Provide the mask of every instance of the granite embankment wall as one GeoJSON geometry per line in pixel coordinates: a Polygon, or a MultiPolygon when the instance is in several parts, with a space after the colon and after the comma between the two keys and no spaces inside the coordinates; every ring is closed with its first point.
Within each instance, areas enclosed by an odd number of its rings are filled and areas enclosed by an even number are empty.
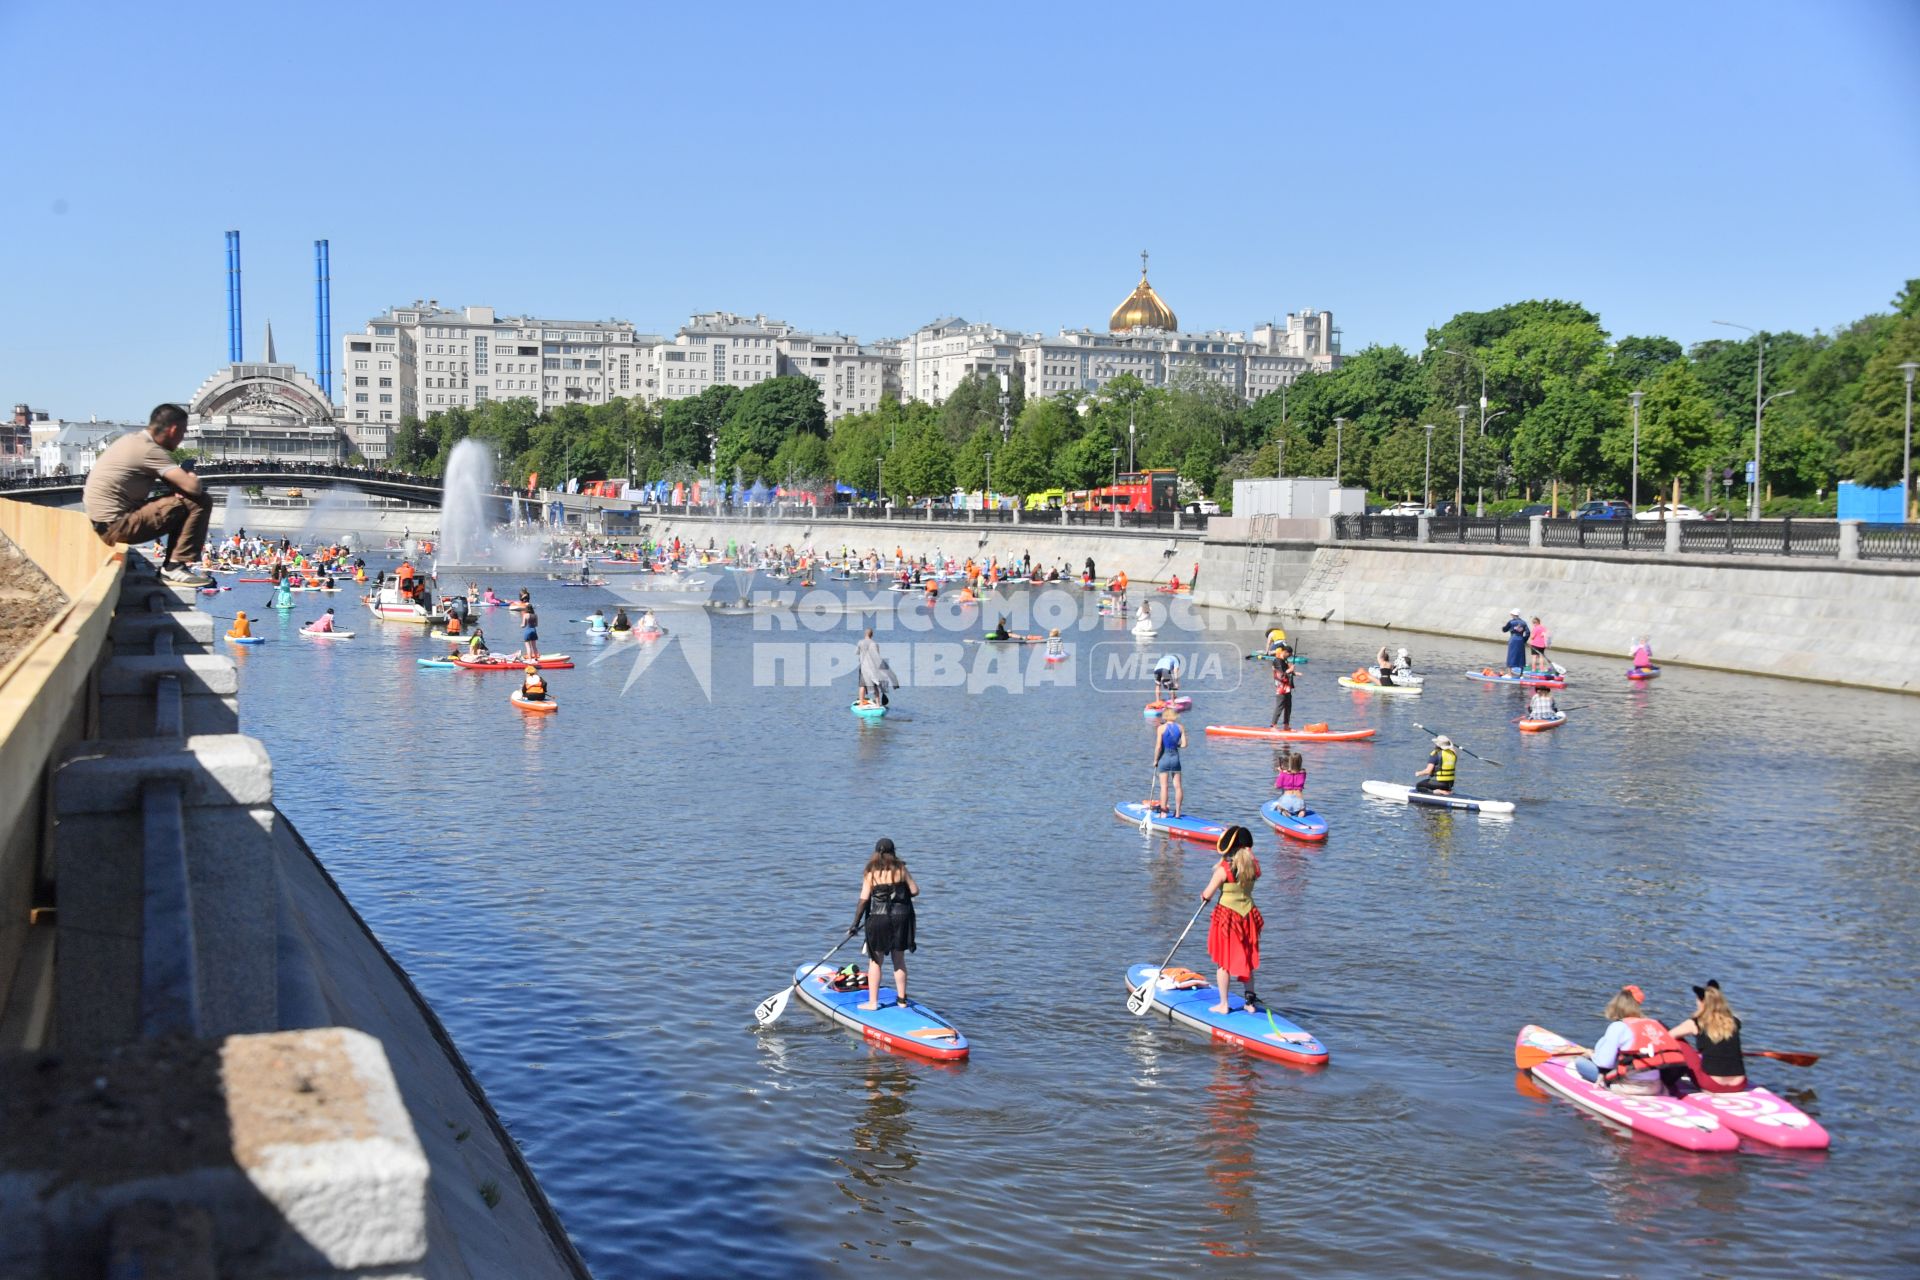
{"type": "Polygon", "coordinates": [[[811,545],[818,551],[836,551],[844,545],[861,552],[877,549],[889,556],[897,546],[913,555],[938,553],[960,559],[997,556],[1003,564],[1029,553],[1045,568],[1067,562],[1077,575],[1086,559],[1092,558],[1102,579],[1121,569],[1136,581],[1160,582],[1176,572],[1185,582],[1201,558],[1202,538],[1196,531],[1113,529],[1085,526],[1064,527],[1044,519],[1020,523],[929,522],[906,517],[891,520],[799,519],[738,519],[669,513],[642,516],[639,522],[656,541],[677,538],[704,548],[710,539],[722,547],[731,539],[742,545],[811,545]]]}
{"type": "Polygon", "coordinates": [[[573,1277],[586,1274],[533,1176],[432,1012],[360,920],[273,801],[272,764],[262,743],[237,731],[238,674],[192,590],[165,587],[144,558],[100,544],[79,514],[0,501],[0,529],[69,594],[69,603],[0,674],[0,919],[0,1190],[0,1276],[269,1275],[280,1277],[573,1277]]]}
{"type": "Polygon", "coordinates": [[[1243,540],[1207,546],[1197,601],[1327,622],[1358,624],[1494,641],[1513,607],[1546,620],[1556,649],[1625,658],[1637,636],[1648,636],[1662,665],[1695,666],[1907,693],[1920,693],[1920,674],[1906,658],[1920,649],[1920,566],[1748,556],[1706,556],[1411,544],[1280,542],[1264,546],[1243,540]],[[1244,587],[1250,563],[1255,586],[1244,587]]]}

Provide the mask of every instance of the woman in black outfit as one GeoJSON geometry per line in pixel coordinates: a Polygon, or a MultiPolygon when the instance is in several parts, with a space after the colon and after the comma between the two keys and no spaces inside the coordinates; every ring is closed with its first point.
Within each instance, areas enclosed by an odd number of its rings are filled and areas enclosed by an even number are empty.
{"type": "Polygon", "coordinates": [[[866,930],[865,950],[869,958],[868,975],[868,1000],[857,1007],[871,1011],[880,1007],[878,993],[884,957],[891,956],[899,1005],[907,1004],[905,953],[916,949],[913,898],[920,891],[889,838],[880,838],[863,872],[861,894],[854,921],[848,930],[849,936],[859,929],[864,918],[866,930]]]}

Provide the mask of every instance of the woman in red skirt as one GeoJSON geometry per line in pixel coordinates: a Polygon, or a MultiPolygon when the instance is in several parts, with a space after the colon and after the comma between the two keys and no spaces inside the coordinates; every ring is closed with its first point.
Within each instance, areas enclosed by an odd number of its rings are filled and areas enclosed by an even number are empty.
{"type": "Polygon", "coordinates": [[[1246,1010],[1254,1013],[1260,1006],[1253,984],[1253,975],[1259,964],[1259,939],[1264,919],[1252,899],[1253,886],[1262,872],[1253,853],[1253,836],[1247,828],[1232,825],[1220,836],[1216,846],[1221,856],[1203,894],[1203,902],[1219,890],[1220,900],[1213,911],[1208,936],[1208,954],[1218,968],[1217,981],[1221,1004],[1212,1007],[1213,1013],[1230,1013],[1229,975],[1243,983],[1246,1010]]]}

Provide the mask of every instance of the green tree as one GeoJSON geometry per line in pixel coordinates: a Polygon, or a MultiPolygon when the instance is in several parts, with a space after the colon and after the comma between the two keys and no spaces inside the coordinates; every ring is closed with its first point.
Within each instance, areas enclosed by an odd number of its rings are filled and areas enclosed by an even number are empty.
{"type": "Polygon", "coordinates": [[[1614,345],[1612,359],[1615,372],[1629,388],[1639,387],[1667,365],[1683,357],[1684,351],[1679,343],[1664,337],[1641,337],[1630,336],[1619,339],[1614,345]]]}
{"type": "Polygon", "coordinates": [[[826,419],[820,387],[810,378],[784,375],[751,385],[732,398],[728,418],[719,433],[715,462],[720,474],[731,474],[745,453],[753,453],[765,464],[790,437],[801,434],[826,437],[826,419]]]}
{"type": "MultiPolygon", "coordinates": [[[[1663,484],[1703,469],[1711,460],[1709,448],[1714,438],[1714,419],[1712,407],[1690,361],[1679,361],[1667,364],[1648,386],[1642,406],[1639,439],[1639,472],[1643,483],[1651,483],[1657,493],[1663,484]]],[[[1632,430],[1630,421],[1606,431],[1599,446],[1602,457],[1621,476],[1628,475],[1632,460],[1632,430]]]]}
{"type": "Polygon", "coordinates": [[[1054,478],[1057,485],[1070,490],[1095,488],[1110,483],[1113,468],[1116,464],[1113,453],[1114,446],[1108,433],[1095,426],[1086,430],[1071,444],[1057,453],[1054,462],[1054,478]]]}
{"type": "Polygon", "coordinates": [[[739,393],[739,388],[726,384],[720,384],[706,388],[699,396],[665,402],[660,409],[661,451],[664,464],[669,470],[679,468],[688,474],[703,470],[714,455],[712,443],[727,422],[733,400],[739,393]]]}
{"type": "Polygon", "coordinates": [[[1371,452],[1367,472],[1370,488],[1381,493],[1396,495],[1402,500],[1421,500],[1428,456],[1427,435],[1421,427],[1404,422],[1387,434],[1371,452]]]}
{"type": "Polygon", "coordinates": [[[954,483],[960,491],[970,493],[980,490],[985,481],[986,455],[1000,447],[1000,441],[997,427],[982,424],[973,431],[953,454],[953,469],[954,483]]]}
{"type": "Polygon", "coordinates": [[[954,456],[940,429],[929,423],[916,425],[910,435],[904,436],[889,454],[884,482],[888,496],[895,499],[943,497],[952,491],[954,484],[954,456]]]}
{"type": "Polygon", "coordinates": [[[429,433],[419,418],[409,415],[402,418],[393,433],[389,446],[388,467],[421,475],[438,454],[437,433],[429,433]]]}
{"type": "Polygon", "coordinates": [[[1838,460],[1839,476],[1865,485],[1882,486],[1897,484],[1902,473],[1905,424],[1906,382],[1900,363],[1920,360],[1920,307],[1911,303],[1920,287],[1920,281],[1909,281],[1907,292],[1899,302],[1899,317],[1889,328],[1883,345],[1866,363],[1859,379],[1857,396],[1846,422],[1845,450],[1838,460]]]}
{"type": "Polygon", "coordinates": [[[811,434],[801,434],[788,437],[768,462],[768,481],[783,484],[791,482],[809,484],[827,479],[832,473],[833,467],[827,440],[811,434]]]}

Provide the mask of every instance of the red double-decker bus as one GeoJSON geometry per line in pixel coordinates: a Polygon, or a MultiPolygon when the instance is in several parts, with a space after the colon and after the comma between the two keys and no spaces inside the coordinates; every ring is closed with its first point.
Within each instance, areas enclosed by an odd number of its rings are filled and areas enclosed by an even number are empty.
{"type": "Polygon", "coordinates": [[[1148,469],[1136,472],[1121,473],[1116,484],[1069,494],[1069,504],[1080,509],[1099,511],[1122,511],[1144,513],[1173,511],[1177,504],[1178,475],[1175,469],[1148,469]]]}

